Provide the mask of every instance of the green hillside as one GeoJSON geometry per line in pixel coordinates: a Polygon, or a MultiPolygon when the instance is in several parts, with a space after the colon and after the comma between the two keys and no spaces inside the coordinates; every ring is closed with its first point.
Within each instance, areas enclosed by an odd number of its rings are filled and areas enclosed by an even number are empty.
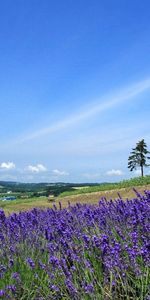
{"type": "Polygon", "coordinates": [[[132,178],[128,180],[124,180],[116,183],[105,183],[94,186],[91,186],[82,188],[82,187],[79,189],[75,189],[71,191],[67,191],[60,194],[60,197],[65,197],[65,196],[82,194],[96,192],[110,190],[112,190],[130,187],[143,186],[149,184],[150,184],[150,176],[146,176],[142,177],[138,177],[132,178]]]}

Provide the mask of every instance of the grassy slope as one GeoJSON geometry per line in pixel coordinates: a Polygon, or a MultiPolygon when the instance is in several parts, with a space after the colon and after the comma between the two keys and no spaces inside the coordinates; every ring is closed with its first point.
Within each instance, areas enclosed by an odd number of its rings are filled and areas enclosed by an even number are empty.
{"type": "Polygon", "coordinates": [[[58,197],[63,197],[67,196],[83,194],[88,193],[98,192],[103,191],[115,190],[119,190],[123,188],[127,188],[131,187],[131,188],[139,186],[145,186],[149,184],[150,184],[150,176],[146,176],[142,178],[140,177],[132,178],[128,180],[124,180],[120,182],[116,183],[111,183],[101,184],[96,186],[92,186],[90,187],[77,189],[73,191],[69,191],[61,193],[62,194],[58,197]]]}
{"type": "Polygon", "coordinates": [[[29,210],[35,207],[45,208],[50,207],[52,207],[53,203],[49,203],[47,199],[48,198],[42,197],[35,197],[35,198],[17,199],[18,200],[8,201],[0,201],[0,208],[4,210],[6,213],[7,214],[14,212],[25,211],[25,210],[29,210]]]}
{"type": "MultiPolygon", "coordinates": [[[[127,188],[121,188],[116,190],[98,191],[99,192],[85,193],[76,195],[72,195],[59,198],[58,198],[61,202],[63,207],[65,207],[69,201],[72,205],[78,202],[82,203],[95,204],[103,197],[104,197],[108,200],[110,199],[114,199],[118,198],[118,192],[124,200],[129,198],[130,199],[135,197],[135,193],[133,189],[134,188],[129,187],[127,188]]],[[[144,190],[150,190],[150,183],[149,185],[145,185],[136,187],[136,189],[138,192],[143,194],[144,192],[144,190]]]]}

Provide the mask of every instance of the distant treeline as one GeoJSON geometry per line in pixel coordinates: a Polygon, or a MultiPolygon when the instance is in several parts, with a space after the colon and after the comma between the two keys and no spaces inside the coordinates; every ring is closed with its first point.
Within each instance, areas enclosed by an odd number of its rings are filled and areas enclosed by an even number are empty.
{"type": "Polygon", "coordinates": [[[62,193],[65,192],[71,192],[75,191],[75,187],[79,187],[77,188],[84,187],[95,186],[99,184],[97,183],[92,184],[86,183],[65,183],[61,182],[57,183],[26,183],[10,182],[0,181],[0,193],[4,194],[8,192],[8,191],[12,193],[13,195],[15,192],[16,196],[20,196],[20,194],[25,194],[29,196],[29,197],[42,196],[46,196],[53,195],[56,197],[62,193]]]}
{"type": "Polygon", "coordinates": [[[142,177],[138,177],[132,178],[128,180],[124,180],[116,183],[95,183],[65,183],[61,182],[57,183],[24,183],[8,182],[0,181],[0,190],[1,196],[6,194],[8,191],[10,192],[18,198],[25,196],[30,197],[36,197],[53,195],[54,197],[63,196],[61,197],[72,195],[84,193],[88,193],[108,190],[115,189],[117,189],[129,187],[133,187],[150,184],[150,176],[146,176],[142,177]]]}

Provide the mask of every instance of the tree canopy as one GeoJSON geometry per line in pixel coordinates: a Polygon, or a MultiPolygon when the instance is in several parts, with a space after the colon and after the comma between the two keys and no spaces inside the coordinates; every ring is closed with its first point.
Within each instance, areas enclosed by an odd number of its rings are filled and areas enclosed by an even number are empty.
{"type": "Polygon", "coordinates": [[[143,138],[142,140],[137,143],[136,142],[136,147],[132,149],[131,154],[128,159],[128,167],[130,170],[131,171],[135,170],[138,167],[140,167],[141,171],[141,175],[143,178],[144,172],[144,167],[147,167],[150,166],[146,163],[148,158],[149,160],[150,158],[150,157],[146,155],[150,154],[150,153],[147,149],[147,145],[144,140],[143,138]]]}

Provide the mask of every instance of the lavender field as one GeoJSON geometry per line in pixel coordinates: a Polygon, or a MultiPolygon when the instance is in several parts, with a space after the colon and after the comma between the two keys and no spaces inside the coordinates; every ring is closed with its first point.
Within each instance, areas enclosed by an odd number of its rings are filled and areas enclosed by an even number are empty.
{"type": "Polygon", "coordinates": [[[110,299],[114,300],[125,299],[135,299],[146,300],[150,299],[150,191],[145,191],[144,197],[136,192],[134,199],[123,201],[119,195],[117,200],[113,201],[102,198],[97,205],[76,204],[75,206],[68,205],[67,209],[56,208],[44,210],[36,209],[26,212],[14,213],[7,217],[2,209],[0,212],[0,299],[6,299],[29,300],[34,299],[38,300],[51,299],[72,299],[103,300],[110,299]]]}

